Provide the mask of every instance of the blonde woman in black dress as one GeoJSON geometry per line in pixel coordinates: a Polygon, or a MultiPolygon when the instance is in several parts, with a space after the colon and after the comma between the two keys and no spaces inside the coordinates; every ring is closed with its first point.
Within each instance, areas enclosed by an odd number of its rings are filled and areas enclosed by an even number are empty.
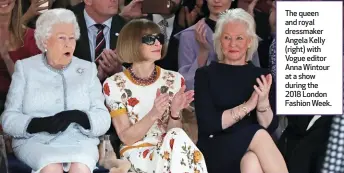
{"type": "Polygon", "coordinates": [[[219,62],[214,62],[207,66],[201,68],[196,71],[195,80],[195,108],[199,129],[198,146],[204,155],[207,165],[209,173],[278,173],[286,173],[288,172],[284,159],[274,143],[269,133],[274,132],[278,125],[277,117],[273,113],[273,100],[269,96],[270,89],[272,82],[272,78],[267,69],[258,68],[251,63],[252,57],[258,46],[258,40],[255,31],[255,23],[253,17],[248,13],[242,9],[232,9],[222,14],[217,22],[216,28],[214,36],[215,48],[219,62]]]}

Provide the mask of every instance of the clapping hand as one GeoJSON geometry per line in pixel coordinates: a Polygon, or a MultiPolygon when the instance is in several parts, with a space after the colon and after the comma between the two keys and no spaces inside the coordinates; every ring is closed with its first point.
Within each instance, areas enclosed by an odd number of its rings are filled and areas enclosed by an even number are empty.
{"type": "Polygon", "coordinates": [[[180,11],[179,9],[178,20],[179,20],[178,23],[181,27],[186,28],[192,26],[196,21],[198,17],[202,15],[202,9],[201,9],[203,5],[203,0],[196,0],[196,3],[193,9],[193,10],[190,11],[190,10],[187,6],[181,7],[180,11]]]}
{"type": "Polygon", "coordinates": [[[200,52],[209,51],[210,49],[210,45],[206,38],[207,34],[207,30],[206,27],[207,29],[204,17],[203,19],[202,19],[198,22],[196,23],[195,28],[196,39],[200,47],[200,52]]]}
{"type": "Polygon", "coordinates": [[[265,107],[269,105],[269,94],[272,82],[272,78],[271,74],[269,74],[265,76],[263,75],[261,75],[259,79],[258,77],[256,80],[258,84],[258,86],[256,85],[254,85],[255,92],[258,94],[258,102],[257,106],[260,107],[264,106],[265,107]]]}
{"type": "Polygon", "coordinates": [[[203,66],[206,64],[208,57],[209,52],[211,48],[211,46],[207,40],[207,29],[204,17],[203,19],[202,19],[196,23],[195,28],[195,36],[199,46],[199,53],[197,59],[199,66],[203,66]]]}
{"type": "Polygon", "coordinates": [[[98,69],[98,77],[102,80],[103,80],[108,76],[112,76],[112,75],[121,71],[122,71],[122,64],[119,62],[117,54],[115,50],[112,50],[104,49],[101,55],[100,54],[101,58],[96,62],[99,64],[98,69]]]}
{"type": "Polygon", "coordinates": [[[182,27],[185,28],[192,26],[195,22],[199,15],[199,12],[197,11],[201,10],[197,7],[195,7],[191,12],[188,7],[182,7],[182,8],[179,12],[178,20],[178,24],[182,27]]]}
{"type": "Polygon", "coordinates": [[[172,116],[173,116],[177,114],[182,110],[189,107],[190,103],[194,100],[194,91],[192,90],[188,90],[190,91],[185,92],[186,87],[187,86],[183,85],[178,92],[174,95],[171,106],[171,112],[172,116]]]}
{"type": "Polygon", "coordinates": [[[252,0],[250,4],[248,6],[247,12],[253,16],[254,18],[254,10],[257,4],[257,2],[260,0],[252,0]]]}
{"type": "Polygon", "coordinates": [[[153,107],[150,112],[150,114],[153,118],[155,120],[161,119],[167,109],[168,109],[169,105],[169,95],[166,93],[162,94],[160,90],[161,89],[157,89],[156,96],[153,107]]]}
{"type": "MultiPolygon", "coordinates": [[[[40,7],[45,3],[50,1],[48,0],[31,0],[31,3],[29,9],[28,8],[27,13],[32,17],[37,16],[35,15],[40,15],[41,13],[39,12],[45,10],[49,9],[49,4],[48,6],[44,6],[40,7]]],[[[51,4],[53,3],[48,3],[51,4]]]]}
{"type": "Polygon", "coordinates": [[[97,67],[97,71],[98,69],[97,77],[98,77],[100,81],[104,81],[108,76],[105,71],[104,71],[100,65],[97,67]]]}

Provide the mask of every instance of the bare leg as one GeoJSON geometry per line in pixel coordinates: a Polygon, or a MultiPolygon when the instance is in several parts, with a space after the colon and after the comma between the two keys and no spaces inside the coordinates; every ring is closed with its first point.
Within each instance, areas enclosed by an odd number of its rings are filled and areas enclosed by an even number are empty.
{"type": "Polygon", "coordinates": [[[241,173],[263,173],[263,171],[257,156],[256,155],[256,154],[250,151],[248,151],[243,157],[240,164],[241,173]]]}
{"type": "Polygon", "coordinates": [[[41,173],[63,173],[63,169],[62,164],[54,163],[55,164],[50,164],[44,167],[40,172],[41,173]]]}
{"type": "Polygon", "coordinates": [[[70,168],[69,173],[91,173],[90,169],[84,164],[80,163],[72,163],[70,168]]]}
{"type": "Polygon", "coordinates": [[[266,131],[261,129],[257,131],[252,140],[249,146],[249,151],[251,151],[257,156],[261,166],[264,173],[288,173],[287,167],[283,157],[277,147],[273,141],[271,137],[266,131]]]}

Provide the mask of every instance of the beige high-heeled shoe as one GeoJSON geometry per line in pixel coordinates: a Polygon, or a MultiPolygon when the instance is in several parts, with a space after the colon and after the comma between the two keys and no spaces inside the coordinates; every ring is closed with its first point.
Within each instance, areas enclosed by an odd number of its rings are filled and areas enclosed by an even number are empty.
{"type": "Polygon", "coordinates": [[[102,141],[101,139],[101,141],[98,148],[99,150],[99,165],[109,170],[110,172],[111,173],[128,173],[129,170],[131,166],[131,164],[129,161],[125,160],[118,159],[109,139],[109,137],[107,134],[102,141]]]}

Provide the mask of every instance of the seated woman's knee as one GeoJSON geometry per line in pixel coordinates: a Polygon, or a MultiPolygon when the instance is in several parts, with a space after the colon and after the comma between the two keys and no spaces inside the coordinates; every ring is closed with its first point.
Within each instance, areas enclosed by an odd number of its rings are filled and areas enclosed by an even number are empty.
{"type": "Polygon", "coordinates": [[[262,143],[269,142],[269,141],[273,142],[272,138],[268,132],[264,129],[261,129],[257,131],[253,137],[253,138],[250,145],[250,149],[256,148],[257,145],[261,145],[259,144],[262,143]]]}
{"type": "Polygon", "coordinates": [[[79,163],[72,163],[70,169],[70,173],[91,173],[90,169],[85,164],[79,163]]]}
{"type": "Polygon", "coordinates": [[[256,154],[250,151],[248,151],[243,157],[241,160],[240,167],[242,173],[263,173],[259,160],[256,154]]]}
{"type": "Polygon", "coordinates": [[[51,172],[56,173],[63,173],[63,169],[62,164],[54,163],[52,164],[50,164],[46,166],[42,169],[41,169],[40,173],[53,173],[51,172]]]}
{"type": "Polygon", "coordinates": [[[272,139],[271,135],[264,129],[259,129],[261,130],[258,130],[254,136],[254,139],[252,140],[260,140],[258,141],[272,139]]]}

